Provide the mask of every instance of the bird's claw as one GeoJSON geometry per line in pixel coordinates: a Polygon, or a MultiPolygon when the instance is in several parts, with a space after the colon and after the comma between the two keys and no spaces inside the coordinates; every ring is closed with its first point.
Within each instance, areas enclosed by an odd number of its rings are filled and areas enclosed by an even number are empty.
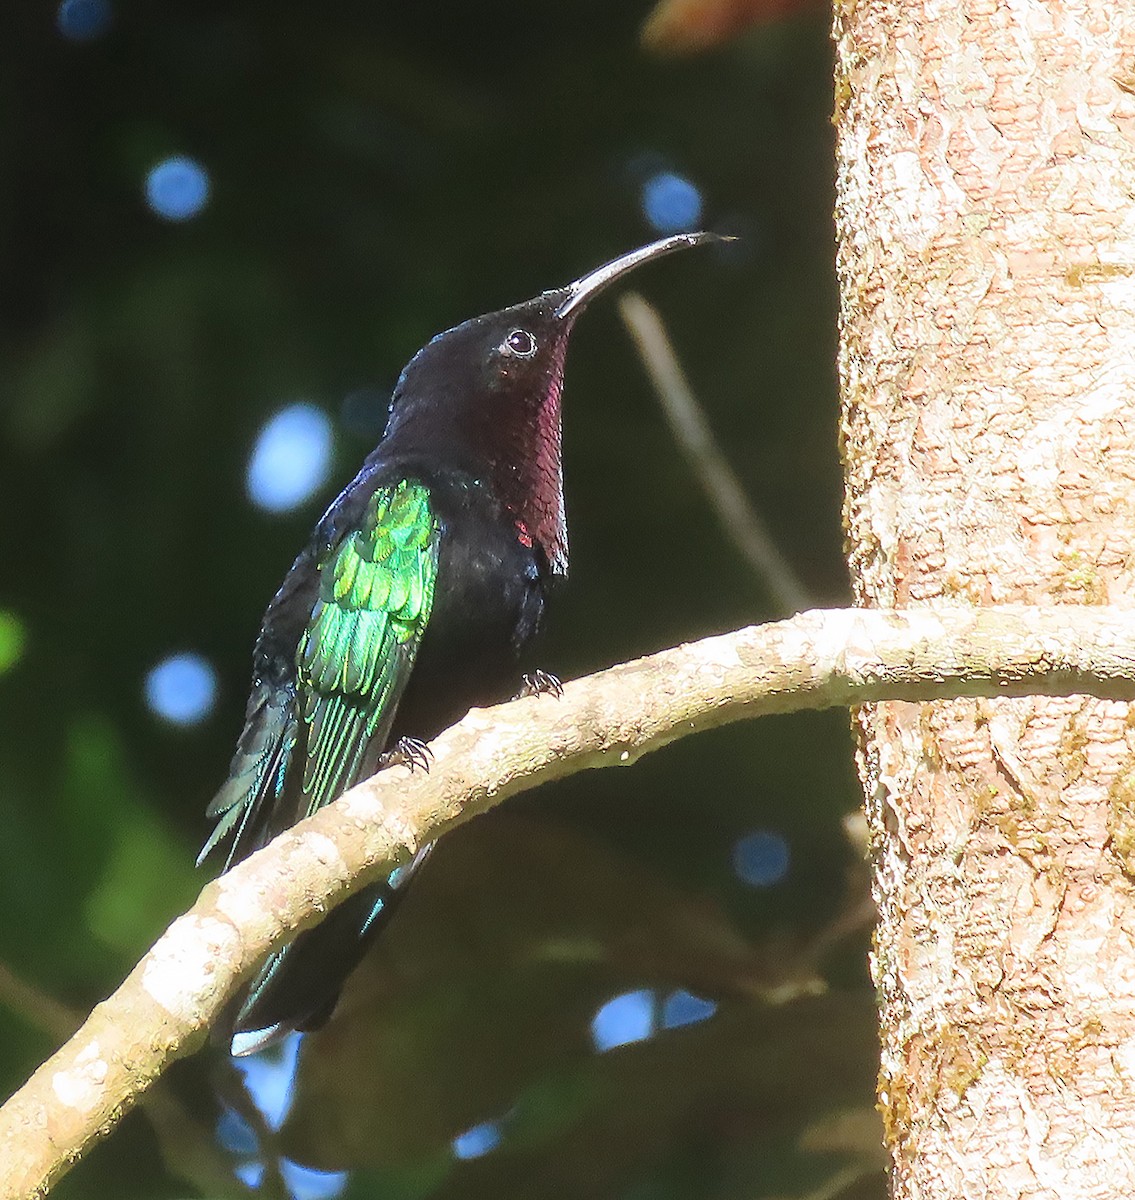
{"type": "Polygon", "coordinates": [[[522,677],[522,685],[520,690],[514,698],[519,699],[547,694],[560,698],[563,693],[563,685],[558,677],[548,672],[541,670],[537,670],[530,673],[525,673],[522,677]]]}
{"type": "Polygon", "coordinates": [[[408,737],[401,737],[392,748],[381,755],[379,762],[380,769],[394,765],[404,765],[412,772],[419,768],[428,774],[433,753],[428,744],[419,739],[408,737]]]}

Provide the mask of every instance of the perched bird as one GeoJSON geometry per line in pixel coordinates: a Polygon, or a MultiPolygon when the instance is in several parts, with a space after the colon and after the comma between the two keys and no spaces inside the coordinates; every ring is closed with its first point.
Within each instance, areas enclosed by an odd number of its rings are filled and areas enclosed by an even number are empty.
{"type": "MultiPolygon", "coordinates": [[[[464,323],[435,337],[407,364],[395,388],[386,432],[359,472],[328,508],[267,609],[254,652],[253,680],[244,726],[226,781],[207,810],[217,823],[200,856],[228,841],[226,869],[390,761],[428,766],[426,742],[473,707],[505,700],[525,681],[528,690],[557,689],[558,682],[542,672],[521,676],[522,656],[540,625],[548,583],[568,570],[568,550],[561,473],[561,391],[566,347],[575,320],[589,300],[624,273],[673,251],[716,239],[714,234],[673,235],[617,258],[567,286],[464,323]]],[[[232,1053],[250,1054],[292,1031],[316,1028],[329,1017],[344,983],[428,853],[428,847],[383,882],[362,889],[271,956],[245,992],[233,1020],[232,1053]]]]}

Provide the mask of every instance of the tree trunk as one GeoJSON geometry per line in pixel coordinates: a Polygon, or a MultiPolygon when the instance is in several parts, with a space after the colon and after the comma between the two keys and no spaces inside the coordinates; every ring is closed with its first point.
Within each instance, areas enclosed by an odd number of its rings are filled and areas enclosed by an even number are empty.
{"type": "MultiPolygon", "coordinates": [[[[858,604],[1135,604],[1135,5],[1115,0],[837,1],[838,217],[846,525],[858,604]]],[[[879,1090],[898,1198],[1127,1197],[1135,1188],[1135,711],[1116,702],[1040,699],[879,704],[859,709],[860,768],[874,840],[880,919],[873,965],[881,1006],[883,1051],[879,1090]]]]}

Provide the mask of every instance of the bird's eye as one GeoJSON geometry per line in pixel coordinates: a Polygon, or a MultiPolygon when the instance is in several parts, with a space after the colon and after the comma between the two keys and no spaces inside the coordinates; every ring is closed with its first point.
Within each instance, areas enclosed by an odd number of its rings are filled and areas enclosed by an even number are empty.
{"type": "Polygon", "coordinates": [[[511,331],[506,337],[503,348],[511,354],[521,357],[531,357],[536,351],[536,341],[530,333],[523,329],[518,328],[511,331]]]}

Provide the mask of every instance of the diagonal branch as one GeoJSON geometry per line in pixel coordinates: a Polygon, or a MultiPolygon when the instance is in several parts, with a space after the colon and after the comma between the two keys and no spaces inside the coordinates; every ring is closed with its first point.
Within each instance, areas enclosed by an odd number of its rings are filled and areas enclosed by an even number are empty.
{"type": "MultiPolygon", "coordinates": [[[[237,1192],[231,1166],[206,1130],[184,1107],[164,1080],[154,1083],[138,1100],[151,1127],[164,1163],[171,1173],[196,1186],[202,1195],[226,1196],[237,1192]]],[[[40,1032],[64,1041],[83,1024],[83,1015],[21,978],[4,962],[0,960],[0,1003],[40,1032]]]]}
{"type": "Polygon", "coordinates": [[[716,440],[708,420],[691,387],[656,309],[637,292],[627,291],[619,300],[620,315],[632,336],[678,446],[695,475],[730,540],[767,589],[781,615],[790,615],[809,607],[807,590],[778,548],[716,440]]]}
{"type": "Polygon", "coordinates": [[[1135,622],[1129,609],[1071,607],[812,611],[787,620],[684,645],[568,683],[561,699],[531,698],[472,713],[433,742],[434,766],[428,775],[394,767],[360,785],[205,888],[193,908],[171,925],[111,998],[96,1007],[81,1029],[0,1110],[0,1198],[42,1195],[141,1095],[172,1061],[198,1047],[229,996],[271,948],[447,830],[535,784],[593,767],[623,764],[690,733],[748,717],[889,699],[914,701],[957,696],[1088,694],[1118,700],[1135,700],[1135,622]]]}

